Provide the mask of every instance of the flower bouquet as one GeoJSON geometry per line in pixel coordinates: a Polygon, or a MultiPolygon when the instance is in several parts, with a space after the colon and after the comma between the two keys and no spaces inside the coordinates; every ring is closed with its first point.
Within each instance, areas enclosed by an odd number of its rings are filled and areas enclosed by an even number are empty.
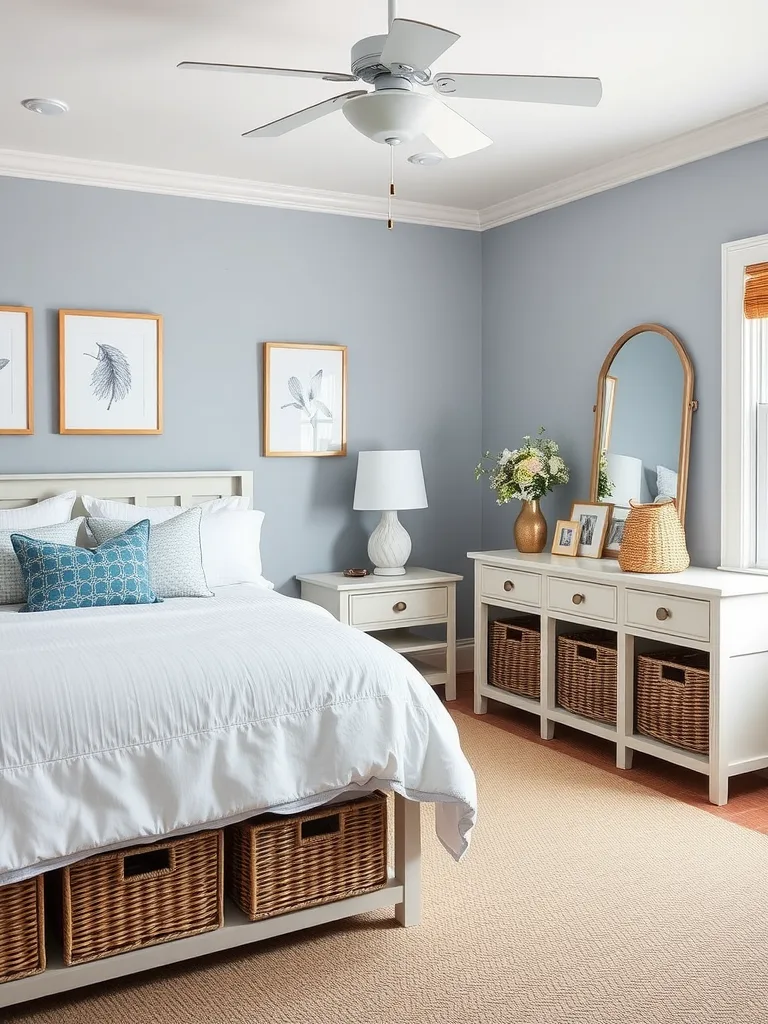
{"type": "Polygon", "coordinates": [[[515,541],[519,551],[541,552],[546,544],[547,530],[546,522],[539,508],[539,500],[556,486],[569,482],[569,471],[559,452],[559,444],[545,436],[545,428],[541,426],[536,437],[525,436],[520,447],[513,450],[505,449],[495,458],[487,451],[475,471],[476,480],[488,475],[491,489],[495,491],[497,503],[502,505],[516,499],[524,503],[515,525],[515,541]],[[483,462],[491,462],[489,467],[483,462]]]}

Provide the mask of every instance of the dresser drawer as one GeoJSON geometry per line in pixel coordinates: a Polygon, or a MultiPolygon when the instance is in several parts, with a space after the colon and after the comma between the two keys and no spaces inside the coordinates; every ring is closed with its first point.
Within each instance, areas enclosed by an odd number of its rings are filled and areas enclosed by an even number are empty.
{"type": "Polygon", "coordinates": [[[628,589],[626,593],[626,622],[628,626],[635,626],[673,636],[696,639],[707,643],[710,638],[710,606],[708,601],[628,589]]]}
{"type": "Polygon", "coordinates": [[[481,572],[481,586],[482,596],[494,599],[501,599],[529,605],[539,607],[541,602],[541,578],[538,574],[487,566],[483,566],[481,572]]]}
{"type": "Polygon", "coordinates": [[[597,584],[551,577],[548,581],[548,606],[550,610],[577,614],[583,617],[613,623],[617,621],[617,587],[605,584],[597,584]]]}
{"type": "Polygon", "coordinates": [[[447,618],[448,610],[448,587],[432,587],[424,589],[412,589],[404,588],[396,591],[364,594],[353,594],[350,598],[350,623],[354,626],[378,626],[398,625],[420,620],[433,619],[440,621],[447,618]]]}

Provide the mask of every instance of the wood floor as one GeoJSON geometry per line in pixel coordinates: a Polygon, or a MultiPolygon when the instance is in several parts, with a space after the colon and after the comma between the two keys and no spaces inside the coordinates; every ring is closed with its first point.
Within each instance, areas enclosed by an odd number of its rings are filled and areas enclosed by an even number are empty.
{"type": "Polygon", "coordinates": [[[731,778],[729,788],[729,802],[723,807],[713,806],[707,799],[708,780],[705,776],[637,752],[634,756],[632,771],[626,772],[615,767],[615,746],[609,742],[558,724],[554,741],[545,741],[540,739],[538,718],[495,701],[489,701],[487,715],[475,716],[473,712],[472,687],[473,681],[471,672],[458,676],[458,699],[450,707],[470,716],[494,725],[538,744],[548,746],[613,774],[631,778],[635,782],[758,832],[768,835],[768,777],[757,772],[731,778]]]}

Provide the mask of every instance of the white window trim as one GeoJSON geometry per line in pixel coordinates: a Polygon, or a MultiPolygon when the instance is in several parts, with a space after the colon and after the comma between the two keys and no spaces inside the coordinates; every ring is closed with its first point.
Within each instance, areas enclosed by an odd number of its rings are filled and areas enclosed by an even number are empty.
{"type": "Polygon", "coordinates": [[[722,383],[721,406],[721,566],[728,569],[768,571],[757,565],[756,541],[758,525],[756,490],[758,467],[758,420],[766,422],[754,413],[760,397],[761,363],[757,347],[744,330],[743,302],[745,268],[752,263],[768,261],[768,234],[726,243],[722,248],[722,383]]]}

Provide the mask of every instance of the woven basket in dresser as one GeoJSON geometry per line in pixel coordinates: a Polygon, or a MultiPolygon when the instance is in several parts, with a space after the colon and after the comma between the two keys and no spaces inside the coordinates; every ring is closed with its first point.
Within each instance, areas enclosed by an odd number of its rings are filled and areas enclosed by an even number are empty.
{"type": "Polygon", "coordinates": [[[489,626],[489,684],[534,699],[540,698],[540,657],[541,641],[539,619],[533,615],[513,619],[495,620],[489,626]]]}
{"type": "Polygon", "coordinates": [[[292,816],[267,815],[231,826],[226,830],[227,892],[250,920],[257,920],[370,892],[385,887],[387,880],[387,799],[379,792],[365,798],[292,816]]]}
{"type": "Polygon", "coordinates": [[[557,704],[572,713],[615,725],[617,716],[617,643],[615,635],[599,630],[594,630],[573,634],[561,634],[557,639],[557,673],[556,682],[557,704]]]}
{"type": "Polygon", "coordinates": [[[95,856],[61,869],[61,919],[64,961],[67,966],[95,960],[140,948],[217,929],[223,925],[223,834],[221,830],[212,830],[154,844],[95,856]]]}
{"type": "Polygon", "coordinates": [[[670,649],[638,656],[635,689],[635,717],[638,732],[678,747],[704,754],[709,754],[709,692],[710,680],[708,656],[703,652],[686,651],[681,649],[670,649]]]}
{"type": "Polygon", "coordinates": [[[42,972],[46,965],[44,933],[43,892],[43,875],[35,878],[0,887],[0,983],[16,980],[42,972]]]}

